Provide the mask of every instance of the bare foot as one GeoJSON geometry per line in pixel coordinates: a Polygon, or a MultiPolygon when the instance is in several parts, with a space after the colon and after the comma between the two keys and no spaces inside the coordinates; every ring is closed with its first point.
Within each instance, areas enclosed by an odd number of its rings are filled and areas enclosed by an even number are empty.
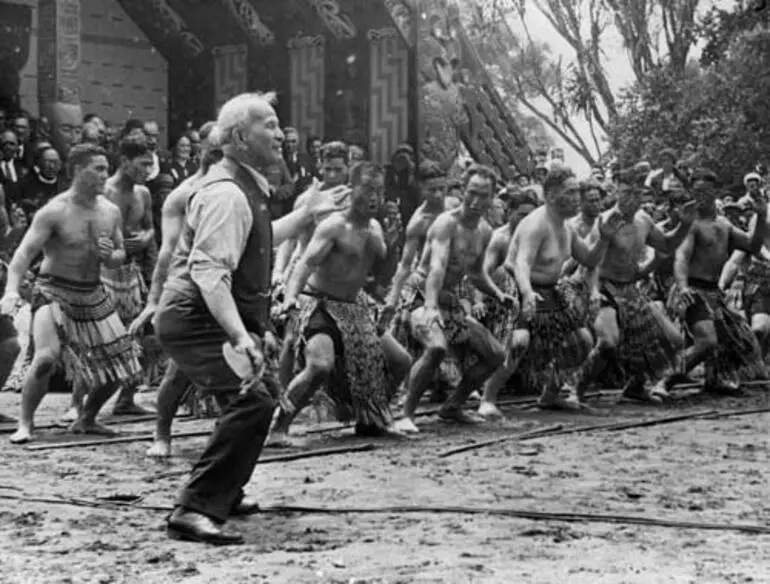
{"type": "Polygon", "coordinates": [[[453,408],[449,409],[445,409],[439,412],[438,416],[442,421],[462,424],[473,425],[482,423],[486,420],[474,412],[467,412],[459,408],[453,408]]]}
{"type": "Polygon", "coordinates": [[[397,431],[402,432],[408,434],[415,434],[420,433],[419,429],[412,418],[406,417],[396,421],[393,426],[397,431]]]}
{"type": "Polygon", "coordinates": [[[171,455],[171,441],[167,440],[157,439],[157,437],[151,447],[147,451],[145,456],[152,458],[169,458],[171,455]]]}
{"type": "Polygon", "coordinates": [[[151,410],[143,408],[135,403],[116,403],[113,412],[113,416],[134,416],[154,414],[155,412],[151,410]]]}
{"type": "Polygon", "coordinates": [[[497,420],[506,419],[503,413],[494,403],[486,401],[482,401],[480,405],[477,413],[484,418],[488,420],[497,420]]]}
{"type": "Polygon", "coordinates": [[[294,448],[303,446],[306,442],[304,439],[296,437],[289,436],[288,432],[278,431],[272,431],[265,442],[265,447],[280,448],[294,448]]]}
{"type": "Polygon", "coordinates": [[[94,421],[90,422],[86,422],[81,419],[76,421],[68,427],[68,432],[75,434],[92,434],[104,436],[116,436],[118,433],[114,430],[98,423],[94,421]]]}
{"type": "Polygon", "coordinates": [[[21,424],[19,428],[15,433],[10,436],[10,442],[13,444],[19,444],[17,445],[25,444],[31,441],[33,436],[32,428],[27,426],[21,426],[21,424]]]}
{"type": "Polygon", "coordinates": [[[71,406],[61,417],[59,421],[67,423],[71,423],[77,420],[80,414],[79,414],[78,410],[75,406],[71,406]]]}

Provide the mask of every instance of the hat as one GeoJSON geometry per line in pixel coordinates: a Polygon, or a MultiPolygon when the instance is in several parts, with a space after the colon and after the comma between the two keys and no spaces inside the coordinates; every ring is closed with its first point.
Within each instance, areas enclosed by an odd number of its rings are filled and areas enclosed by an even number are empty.
{"type": "Polygon", "coordinates": [[[751,172],[747,174],[746,174],[743,180],[743,184],[747,187],[748,186],[748,182],[754,180],[760,183],[762,182],[761,176],[757,173],[755,172],[751,172]]]}
{"type": "Polygon", "coordinates": [[[676,162],[678,157],[677,156],[674,150],[670,148],[665,148],[660,151],[658,158],[659,160],[663,158],[665,156],[669,156],[672,160],[676,162]]]}

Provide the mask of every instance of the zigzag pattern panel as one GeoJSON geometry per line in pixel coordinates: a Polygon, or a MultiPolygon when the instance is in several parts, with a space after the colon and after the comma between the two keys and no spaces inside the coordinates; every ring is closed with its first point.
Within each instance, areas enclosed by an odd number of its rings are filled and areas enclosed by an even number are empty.
{"type": "Polygon", "coordinates": [[[399,143],[408,141],[408,69],[409,57],[407,49],[402,40],[397,37],[373,39],[370,44],[371,97],[370,102],[370,159],[381,164],[387,164],[393,151],[399,143]]]}
{"type": "Polygon", "coordinates": [[[324,135],[325,55],[325,50],[323,45],[303,46],[290,49],[291,57],[290,61],[291,71],[290,83],[291,97],[291,123],[300,133],[304,138],[311,135],[320,136],[324,135]]]}

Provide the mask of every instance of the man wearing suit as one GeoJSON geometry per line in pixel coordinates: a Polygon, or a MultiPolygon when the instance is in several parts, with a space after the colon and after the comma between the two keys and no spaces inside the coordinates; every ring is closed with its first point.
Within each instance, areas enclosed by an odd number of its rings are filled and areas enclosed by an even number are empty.
{"type": "Polygon", "coordinates": [[[31,142],[31,126],[29,116],[23,113],[16,115],[13,121],[13,129],[17,136],[19,143],[16,158],[21,164],[24,169],[31,169],[33,162],[34,154],[31,142]]]}
{"type": "Polygon", "coordinates": [[[305,206],[276,221],[270,221],[268,182],[258,169],[282,162],[283,133],[273,106],[275,94],[242,94],[223,104],[212,137],[223,146],[224,159],[212,166],[190,199],[183,229],[155,317],[155,329],[163,350],[195,385],[205,392],[214,393],[224,405],[219,420],[168,521],[168,535],[173,538],[223,545],[243,543],[243,537],[222,532],[221,526],[230,516],[251,514],[260,511],[256,501],[244,495],[243,487],[249,482],[267,436],[280,389],[270,362],[261,377],[245,387],[224,359],[223,344],[228,343],[259,372],[277,345],[270,319],[272,248],[295,236],[315,220],[323,196],[316,191],[305,206]]]}
{"type": "Polygon", "coordinates": [[[7,209],[10,211],[10,203],[19,199],[19,184],[21,180],[26,174],[26,170],[23,165],[16,157],[19,143],[16,134],[11,130],[4,130],[0,135],[0,184],[3,188],[5,195],[7,209]]]}

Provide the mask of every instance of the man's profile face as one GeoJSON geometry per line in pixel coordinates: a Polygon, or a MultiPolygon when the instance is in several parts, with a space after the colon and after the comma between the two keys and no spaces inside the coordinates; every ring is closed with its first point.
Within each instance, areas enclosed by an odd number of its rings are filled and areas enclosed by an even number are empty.
{"type": "Polygon", "coordinates": [[[595,188],[591,188],[584,194],[582,204],[582,210],[587,217],[597,217],[601,210],[601,192],[595,188]]]}
{"type": "Polygon", "coordinates": [[[148,153],[130,160],[124,158],[124,172],[135,184],[144,185],[147,181],[152,171],[153,161],[151,154],[148,153]]]}
{"type": "Polygon", "coordinates": [[[578,182],[573,176],[566,179],[562,185],[553,189],[552,193],[548,197],[550,203],[553,207],[562,217],[567,218],[575,216],[578,212],[580,203],[580,187],[578,182]]]}
{"type": "Polygon", "coordinates": [[[276,113],[272,106],[266,106],[258,110],[243,138],[252,160],[251,164],[256,167],[265,161],[280,163],[283,159],[283,146],[284,136],[276,113]]]}
{"type": "Polygon", "coordinates": [[[345,184],[348,178],[348,167],[346,161],[341,157],[325,159],[322,164],[321,172],[323,180],[323,185],[325,189],[333,188],[345,184]]]}
{"type": "Polygon", "coordinates": [[[298,152],[299,146],[299,136],[295,131],[291,131],[286,133],[284,143],[286,152],[289,154],[294,154],[298,152]]]}
{"type": "Polygon", "coordinates": [[[14,122],[14,130],[19,139],[20,143],[24,144],[28,142],[30,138],[31,132],[30,124],[29,120],[25,117],[17,117],[14,122]]]}
{"type": "Polygon", "coordinates": [[[83,166],[76,168],[76,175],[78,176],[80,184],[87,193],[96,195],[104,193],[106,180],[107,180],[109,167],[106,157],[102,155],[94,156],[83,166]]]}
{"type": "Polygon", "coordinates": [[[146,136],[147,145],[150,150],[154,151],[157,149],[159,137],[159,128],[157,122],[147,122],[144,126],[144,133],[146,136]]]}
{"type": "Polygon", "coordinates": [[[421,192],[424,201],[431,206],[442,205],[446,195],[447,188],[445,179],[441,178],[425,180],[421,187],[421,192]]]}
{"type": "Polygon", "coordinates": [[[494,187],[493,182],[490,178],[479,175],[473,175],[469,180],[465,190],[463,203],[464,215],[468,218],[477,222],[489,211],[492,201],[492,196],[494,187]]]}
{"type": "Polygon", "coordinates": [[[48,179],[53,179],[57,177],[61,169],[61,159],[56,149],[50,148],[43,153],[41,157],[41,162],[40,171],[43,176],[48,179]]]}

